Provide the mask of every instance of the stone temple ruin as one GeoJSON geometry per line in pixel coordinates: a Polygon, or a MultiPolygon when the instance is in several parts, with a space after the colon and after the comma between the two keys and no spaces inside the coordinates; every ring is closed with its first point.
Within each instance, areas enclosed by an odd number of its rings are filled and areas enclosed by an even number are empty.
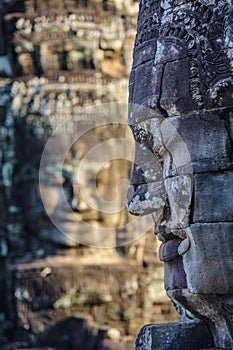
{"type": "Polygon", "coordinates": [[[138,30],[135,44],[133,65],[130,81],[130,103],[135,104],[129,114],[129,123],[133,132],[137,147],[134,172],[131,179],[132,186],[128,195],[128,207],[131,213],[138,215],[152,213],[155,221],[155,231],[162,243],[160,249],[160,259],[164,262],[165,272],[165,288],[180,314],[182,322],[168,325],[147,325],[142,328],[137,340],[136,350],[174,349],[233,349],[233,191],[232,153],[233,81],[232,71],[233,63],[233,10],[232,1],[200,0],[189,1],[169,0],[165,1],[141,0],[138,21],[138,30]]]}
{"type": "MultiPolygon", "coordinates": [[[[138,327],[148,322],[139,333],[136,345],[137,350],[156,350],[232,349],[232,291],[233,285],[232,232],[232,0],[226,0],[141,0],[140,5],[133,63],[131,58],[137,24],[138,0],[1,0],[0,5],[0,192],[0,270],[0,348],[6,350],[23,348],[93,350],[132,350],[138,327]],[[180,316],[181,322],[173,324],[178,318],[161,290],[163,269],[155,253],[154,236],[121,251],[110,250],[108,256],[94,249],[80,246],[59,233],[46,216],[38,192],[38,169],[44,146],[54,128],[64,120],[71,120],[83,108],[108,102],[127,102],[128,77],[130,72],[129,107],[129,121],[136,143],[135,165],[128,197],[128,210],[135,215],[152,214],[155,222],[155,231],[162,243],[159,254],[165,268],[165,288],[180,316]],[[95,322],[83,314],[92,314],[95,322]],[[132,254],[137,254],[138,267],[132,254]],[[163,325],[154,324],[154,314],[158,322],[163,325]]],[[[51,208],[57,198],[56,184],[63,181],[63,187],[75,212],[71,218],[64,217],[67,230],[72,234],[77,227],[77,214],[81,212],[87,222],[105,226],[127,221],[130,216],[125,210],[115,216],[100,214],[86,208],[79,198],[73,176],[75,164],[83,155],[89,135],[79,144],[73,144],[62,172],[59,155],[64,149],[57,149],[57,156],[47,175],[51,184],[45,188],[51,208]]],[[[128,176],[128,165],[117,161],[109,170],[103,169],[99,180],[99,191],[108,199],[109,188],[122,177],[128,176]]],[[[69,140],[70,128],[61,130],[64,148],[69,140]]],[[[99,129],[98,140],[103,140],[106,135],[99,129]]]]}

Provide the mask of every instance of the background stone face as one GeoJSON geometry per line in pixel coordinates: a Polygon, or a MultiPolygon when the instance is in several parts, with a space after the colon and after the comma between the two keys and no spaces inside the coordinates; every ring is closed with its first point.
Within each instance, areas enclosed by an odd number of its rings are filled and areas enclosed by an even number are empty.
{"type": "MultiPolygon", "coordinates": [[[[73,128],[73,121],[82,108],[112,101],[127,102],[127,84],[131,61],[131,55],[135,31],[137,4],[133,2],[126,5],[120,2],[97,2],[47,1],[38,3],[34,1],[9,1],[1,3],[2,19],[1,32],[2,43],[0,57],[2,61],[1,70],[1,85],[2,141],[6,141],[3,146],[2,167],[3,186],[8,200],[14,202],[10,208],[12,214],[10,245],[24,232],[30,230],[29,237],[37,237],[48,224],[44,217],[44,211],[38,195],[38,169],[45,143],[55,128],[63,122],[69,120],[68,127],[73,128]],[[34,225],[36,219],[38,226],[34,225]]],[[[75,167],[85,153],[92,146],[92,139],[96,138],[98,143],[109,137],[104,130],[93,131],[93,135],[84,136],[79,144],[74,144],[68,153],[63,170],[59,156],[69,142],[72,130],[66,129],[66,124],[61,132],[61,143],[52,162],[51,188],[59,181],[63,182],[68,198],[72,195],[75,209],[80,210],[77,206],[78,199],[75,190],[75,167]]],[[[101,171],[99,183],[99,189],[103,196],[109,197],[109,188],[122,177],[127,177],[129,165],[121,166],[115,161],[108,173],[101,171]]],[[[103,221],[106,220],[97,213],[86,213],[87,220],[103,221]]],[[[113,130],[115,136],[125,137],[125,130],[113,130]]],[[[50,197],[51,203],[56,194],[52,193],[50,197]]],[[[109,218],[116,222],[119,218],[109,218]]],[[[121,213],[119,215],[128,216],[121,213]]]]}
{"type": "MultiPolygon", "coordinates": [[[[85,329],[93,335],[93,342],[100,338],[103,349],[113,349],[116,341],[118,347],[133,348],[134,336],[143,323],[143,318],[160,323],[177,317],[163,291],[162,270],[156,255],[157,247],[152,232],[130,245],[116,249],[106,250],[84,247],[68,239],[53,226],[45,213],[38,190],[38,172],[41,156],[46,142],[55,128],[63,121],[69,120],[68,126],[72,126],[73,119],[82,109],[108,102],[128,102],[128,79],[132,62],[131,58],[136,28],[138,1],[76,1],[68,0],[50,1],[21,1],[13,0],[0,2],[0,142],[1,146],[0,163],[0,269],[0,295],[2,302],[0,308],[0,346],[4,347],[7,342],[14,342],[15,346],[27,346],[29,336],[42,332],[67,317],[87,314],[92,315],[96,324],[84,326],[86,321],[70,320],[67,327],[85,329]],[[113,327],[113,334],[121,331],[121,346],[119,336],[101,335],[103,325],[113,327]]],[[[53,207],[59,194],[56,185],[61,182],[74,211],[71,217],[62,212],[65,228],[70,232],[83,231],[76,217],[81,214],[87,223],[116,228],[131,219],[125,209],[116,214],[105,214],[88,208],[85,202],[80,201],[75,172],[76,166],[87,150],[111,136],[124,138],[129,130],[116,128],[105,130],[99,129],[82,137],[70,150],[62,168],[60,155],[69,142],[72,129],[60,128],[61,143],[52,161],[48,174],[49,186],[45,187],[49,206],[53,207]]],[[[116,160],[98,173],[98,190],[103,198],[111,200],[116,194],[109,189],[114,188],[119,180],[128,177],[130,163],[116,160]]],[[[55,339],[60,337],[59,326],[52,335],[44,334],[30,342],[37,345],[59,346],[55,339]]],[[[66,326],[62,324],[64,329],[60,346],[71,346],[66,326]]],[[[82,184],[88,190],[88,173],[82,184]]],[[[72,346],[77,346],[77,338],[72,346]]]]}

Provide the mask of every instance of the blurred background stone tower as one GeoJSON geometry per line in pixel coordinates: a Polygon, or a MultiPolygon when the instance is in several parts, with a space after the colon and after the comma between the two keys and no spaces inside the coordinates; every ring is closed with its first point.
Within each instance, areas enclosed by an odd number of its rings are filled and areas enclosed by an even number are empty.
{"type": "MultiPolygon", "coordinates": [[[[124,335],[136,334],[144,316],[152,320],[154,314],[158,321],[177,319],[162,290],[162,270],[154,255],[155,245],[151,244],[154,238],[146,239],[125,248],[104,253],[93,249],[74,245],[56,232],[46,216],[38,192],[38,168],[45,143],[54,128],[64,120],[71,118],[83,108],[109,102],[128,102],[128,81],[132,63],[132,53],[136,29],[138,1],[99,0],[0,0],[0,141],[1,145],[0,162],[0,262],[1,266],[0,283],[0,320],[1,324],[0,339],[1,345],[12,339],[12,331],[17,325],[21,332],[17,339],[27,339],[29,333],[38,333],[60,320],[77,312],[91,314],[97,322],[118,327],[124,335]],[[109,286],[109,274],[112,281],[109,286]]],[[[78,206],[71,183],[75,162],[85,149],[87,140],[83,139],[83,145],[76,145],[70,150],[65,167],[51,169],[53,184],[62,179],[67,194],[73,193],[73,206],[78,206]]],[[[108,171],[103,170],[98,185],[104,197],[109,195],[109,190],[119,179],[128,177],[129,165],[116,161],[108,171]]],[[[85,210],[86,220],[95,223],[101,222],[108,226],[109,220],[117,225],[117,221],[129,219],[126,211],[119,217],[106,217],[90,210],[85,210]]],[[[64,129],[64,145],[67,141],[67,133],[64,129]]],[[[107,136],[100,132],[100,139],[107,136]]]]}

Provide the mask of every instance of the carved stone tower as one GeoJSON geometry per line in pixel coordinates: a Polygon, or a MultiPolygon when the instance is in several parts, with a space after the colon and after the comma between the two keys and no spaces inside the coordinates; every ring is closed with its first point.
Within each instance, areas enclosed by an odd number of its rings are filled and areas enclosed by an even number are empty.
{"type": "Polygon", "coordinates": [[[131,180],[132,188],[129,192],[128,207],[130,212],[137,215],[144,215],[152,212],[155,219],[155,230],[161,240],[160,257],[165,266],[165,286],[167,293],[180,311],[182,322],[178,324],[144,326],[138,338],[136,350],[149,349],[205,349],[210,348],[233,349],[233,343],[233,214],[232,188],[233,178],[232,165],[233,101],[232,96],[233,40],[232,1],[198,0],[191,1],[169,0],[165,1],[141,0],[138,21],[138,30],[135,44],[133,65],[130,82],[130,103],[134,104],[128,120],[134,134],[137,147],[134,172],[131,180]],[[161,165],[163,175],[158,176],[158,168],[156,161],[161,165]],[[154,156],[154,166],[151,157],[140,156],[143,152],[154,156]]]}

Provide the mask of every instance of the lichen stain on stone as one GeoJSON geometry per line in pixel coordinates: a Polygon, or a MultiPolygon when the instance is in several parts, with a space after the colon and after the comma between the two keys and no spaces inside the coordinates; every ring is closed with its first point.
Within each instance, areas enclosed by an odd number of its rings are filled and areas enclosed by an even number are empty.
{"type": "Polygon", "coordinates": [[[157,198],[156,196],[151,197],[151,195],[148,191],[147,193],[143,195],[145,199],[144,200],[138,195],[134,196],[132,200],[128,203],[127,207],[130,213],[138,215],[142,215],[148,212],[149,211],[154,211],[161,210],[165,204],[165,199],[163,198],[167,196],[162,193],[158,194],[157,198]]]}

